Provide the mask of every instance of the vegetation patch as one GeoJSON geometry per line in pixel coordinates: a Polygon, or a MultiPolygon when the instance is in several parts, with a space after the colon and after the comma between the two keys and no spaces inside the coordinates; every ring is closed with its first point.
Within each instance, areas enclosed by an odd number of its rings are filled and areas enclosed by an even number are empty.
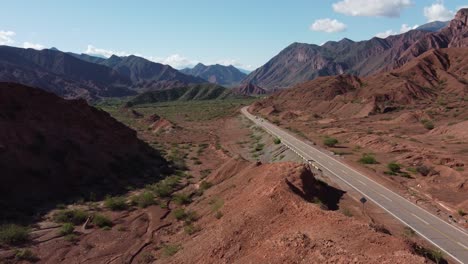
{"type": "Polygon", "coordinates": [[[325,138],[323,143],[325,143],[323,144],[329,147],[335,147],[339,142],[336,138],[328,137],[326,138],[325,138]]]}
{"type": "Polygon", "coordinates": [[[172,256],[176,254],[178,251],[182,249],[182,246],[177,244],[178,245],[176,245],[167,244],[162,247],[162,255],[166,257],[172,256]]]}
{"type": "Polygon", "coordinates": [[[55,213],[52,218],[54,222],[61,223],[71,223],[75,225],[78,225],[84,223],[88,217],[88,213],[82,210],[78,209],[71,209],[67,210],[61,210],[55,213]]]}
{"type": "Polygon", "coordinates": [[[59,234],[63,236],[65,236],[73,233],[74,231],[74,225],[71,223],[66,223],[62,225],[59,231],[59,234]]]}
{"type": "Polygon", "coordinates": [[[372,154],[366,153],[364,154],[363,154],[361,158],[358,161],[363,164],[378,164],[377,160],[375,158],[372,154]]]}
{"type": "Polygon", "coordinates": [[[119,211],[126,210],[128,207],[128,205],[125,197],[106,197],[105,201],[104,202],[105,207],[106,207],[113,211],[119,211]]]}
{"type": "Polygon", "coordinates": [[[37,262],[40,259],[29,249],[17,249],[15,252],[15,259],[19,261],[37,262]]]}
{"type": "Polygon", "coordinates": [[[93,219],[92,223],[101,228],[109,227],[109,228],[113,226],[112,220],[105,216],[101,214],[95,214],[93,218],[93,219]]]}
{"type": "Polygon", "coordinates": [[[152,192],[147,191],[137,195],[133,196],[131,199],[131,203],[141,208],[145,208],[151,205],[155,204],[155,198],[152,192]]]}
{"type": "Polygon", "coordinates": [[[27,242],[30,238],[29,234],[30,232],[29,228],[21,226],[14,224],[6,224],[4,225],[0,225],[0,244],[14,245],[18,245],[27,242]]]}

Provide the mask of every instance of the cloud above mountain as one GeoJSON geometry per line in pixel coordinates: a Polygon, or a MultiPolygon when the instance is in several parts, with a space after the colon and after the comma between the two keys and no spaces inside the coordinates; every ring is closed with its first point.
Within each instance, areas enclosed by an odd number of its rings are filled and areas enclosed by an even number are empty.
{"type": "Polygon", "coordinates": [[[447,21],[452,19],[455,13],[455,12],[448,9],[444,6],[443,2],[440,1],[424,8],[424,15],[426,18],[428,22],[439,21],[447,21]]]}
{"type": "Polygon", "coordinates": [[[325,18],[323,19],[319,19],[314,22],[310,27],[311,30],[316,31],[331,33],[341,32],[345,31],[347,27],[344,23],[340,22],[335,19],[325,18]]]}
{"type": "Polygon", "coordinates": [[[404,33],[417,28],[419,25],[410,26],[406,24],[402,24],[402,25],[399,32],[397,32],[391,29],[387,30],[383,32],[378,33],[374,36],[381,38],[386,38],[391,35],[395,35],[404,33]]]}
{"type": "Polygon", "coordinates": [[[38,50],[41,50],[45,48],[46,47],[40,44],[28,42],[24,42],[23,44],[23,48],[27,48],[26,49],[30,48],[38,50]]]}
{"type": "Polygon", "coordinates": [[[14,43],[13,37],[17,34],[16,33],[12,31],[6,31],[0,30],[0,45],[10,45],[14,43]]]}
{"type": "Polygon", "coordinates": [[[412,4],[411,0],[344,0],[333,4],[332,7],[335,12],[340,13],[347,15],[354,16],[366,16],[395,17],[399,17],[402,11],[406,8],[410,7],[412,4]]]}

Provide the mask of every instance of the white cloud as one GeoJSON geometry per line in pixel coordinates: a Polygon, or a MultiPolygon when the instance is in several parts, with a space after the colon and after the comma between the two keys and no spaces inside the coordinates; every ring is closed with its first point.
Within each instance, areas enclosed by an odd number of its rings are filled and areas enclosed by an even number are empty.
{"type": "Polygon", "coordinates": [[[453,18],[455,14],[453,11],[447,9],[441,1],[439,1],[427,7],[424,7],[424,15],[427,19],[428,22],[439,21],[447,21],[453,19],[453,18]]]}
{"type": "Polygon", "coordinates": [[[417,28],[419,25],[410,26],[406,24],[402,24],[402,25],[399,32],[394,31],[391,29],[387,30],[383,32],[378,33],[374,36],[381,38],[386,38],[391,35],[395,35],[404,33],[417,28]]]}
{"type": "Polygon", "coordinates": [[[105,49],[97,48],[92,45],[88,45],[86,51],[84,51],[85,54],[94,55],[98,55],[106,57],[111,57],[112,55],[123,56],[127,56],[131,55],[130,53],[123,51],[114,51],[105,49]]]}
{"type": "Polygon", "coordinates": [[[397,33],[390,29],[391,30],[389,30],[382,32],[376,34],[375,36],[379,38],[383,38],[382,39],[389,37],[388,36],[397,34],[397,33]]]}
{"type": "Polygon", "coordinates": [[[23,48],[27,49],[30,48],[38,50],[41,50],[45,48],[46,47],[40,44],[27,42],[24,42],[23,44],[23,48]]]}
{"type": "Polygon", "coordinates": [[[400,29],[400,33],[404,33],[409,31],[412,30],[416,29],[419,25],[415,25],[412,27],[406,24],[402,24],[401,28],[400,29]]]}
{"type": "Polygon", "coordinates": [[[156,62],[169,65],[174,68],[179,69],[180,69],[188,67],[192,67],[198,63],[198,61],[194,60],[190,60],[190,59],[179,54],[173,54],[166,57],[155,57],[151,56],[149,57],[145,57],[145,58],[154,62],[156,62]]]}
{"type": "Polygon", "coordinates": [[[357,16],[371,16],[394,17],[399,17],[403,9],[411,6],[412,2],[411,0],[343,0],[333,4],[333,8],[335,12],[341,13],[346,15],[357,16]]]}
{"type": "Polygon", "coordinates": [[[0,45],[10,45],[16,42],[13,39],[13,38],[16,34],[15,32],[11,31],[6,31],[0,30],[0,45]]]}
{"type": "Polygon", "coordinates": [[[330,33],[341,32],[346,30],[347,26],[343,23],[339,22],[338,20],[334,19],[324,18],[326,19],[319,19],[314,22],[310,27],[311,30],[316,31],[320,31],[330,33]]]}
{"type": "Polygon", "coordinates": [[[244,64],[235,59],[225,59],[223,60],[219,60],[214,63],[214,64],[218,64],[222,65],[227,66],[231,65],[237,68],[245,69],[247,70],[251,70],[254,68],[253,66],[248,64],[244,64]]]}

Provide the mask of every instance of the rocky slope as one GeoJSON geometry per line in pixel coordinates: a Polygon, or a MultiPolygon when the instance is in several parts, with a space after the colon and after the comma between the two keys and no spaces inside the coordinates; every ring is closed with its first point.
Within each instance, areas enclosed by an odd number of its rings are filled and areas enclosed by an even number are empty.
{"type": "Polygon", "coordinates": [[[146,177],[157,178],[166,167],[166,161],[155,151],[136,137],[136,132],[118,122],[107,113],[89,106],[84,100],[66,100],[42,90],[11,83],[0,83],[0,203],[2,210],[0,220],[19,218],[25,220],[42,209],[76,198],[88,199],[92,196],[98,198],[108,193],[120,192],[129,184],[142,184],[146,177]]]}
{"type": "Polygon", "coordinates": [[[183,85],[203,83],[207,81],[200,78],[184,74],[171,67],[171,66],[153,62],[137,56],[132,55],[125,57],[119,57],[114,55],[104,61],[99,63],[115,70],[132,81],[132,86],[134,90],[151,90],[164,89],[183,86],[183,85]]]}
{"type": "Polygon", "coordinates": [[[314,113],[319,115],[341,117],[361,117],[379,113],[383,113],[395,110],[401,107],[426,103],[431,104],[439,98],[464,98],[468,93],[468,48],[449,48],[429,51],[398,69],[387,73],[383,73],[363,78],[350,75],[343,75],[323,77],[296,85],[290,89],[281,91],[274,94],[267,99],[257,104],[254,109],[281,111],[293,110],[294,111],[314,113]]]}
{"type": "Polygon", "coordinates": [[[131,106],[142,104],[162,102],[175,101],[203,100],[215,100],[220,99],[239,98],[243,96],[241,95],[234,94],[231,90],[215,84],[201,84],[197,85],[192,85],[163,90],[146,92],[139,95],[129,101],[126,105],[131,106]]]}
{"type": "Polygon", "coordinates": [[[246,95],[263,95],[268,93],[268,91],[259,86],[256,85],[251,83],[244,83],[246,84],[242,84],[232,89],[233,92],[237,94],[246,95]]]}
{"type": "Polygon", "coordinates": [[[131,86],[131,80],[108,67],[84,61],[73,56],[56,50],[40,50],[26,49],[4,46],[0,46],[0,81],[13,82],[21,83],[27,85],[38,87],[66,98],[79,98],[93,99],[101,97],[107,97],[126,96],[136,94],[127,87],[131,86]]]}
{"type": "Polygon", "coordinates": [[[345,216],[338,212],[323,210],[328,206],[333,207],[342,194],[342,192],[316,180],[312,174],[302,165],[294,163],[283,163],[260,165],[251,164],[240,159],[229,161],[207,177],[207,181],[214,183],[214,187],[206,191],[206,201],[201,201],[189,207],[204,216],[196,222],[201,231],[190,237],[177,234],[169,238],[170,243],[180,243],[181,249],[167,263],[342,263],[346,263],[351,260],[355,263],[374,263],[390,261],[397,263],[425,263],[424,259],[412,253],[410,246],[400,239],[375,231],[363,222],[345,216]],[[212,201],[223,201],[223,205],[218,208],[222,216],[216,219],[208,205],[212,201]]]}
{"type": "Polygon", "coordinates": [[[467,35],[468,29],[467,25],[468,9],[461,9],[447,27],[437,32],[431,32],[416,30],[412,30],[403,34],[392,36],[382,39],[375,37],[367,41],[356,42],[346,39],[336,42],[330,41],[321,46],[301,43],[293,43],[264,65],[250,74],[243,82],[256,84],[267,89],[285,88],[289,86],[319,77],[346,73],[361,76],[368,76],[379,72],[391,70],[401,66],[415,57],[431,49],[453,47],[467,47],[468,39],[467,35]]]}
{"type": "Polygon", "coordinates": [[[275,122],[294,131],[299,131],[313,142],[322,143],[324,137],[334,137],[340,141],[339,148],[333,149],[337,153],[343,153],[348,161],[355,162],[359,168],[366,168],[357,162],[364,153],[373,153],[379,163],[375,165],[367,167],[369,175],[380,175],[382,179],[395,183],[394,188],[406,187],[407,195],[420,199],[421,203],[432,203],[436,212],[444,211],[458,219],[462,225],[466,219],[456,211],[468,211],[468,204],[466,199],[468,176],[466,168],[468,164],[466,135],[468,110],[468,48],[448,48],[429,51],[412,60],[399,69],[363,78],[350,75],[342,75],[331,77],[321,77],[279,92],[251,106],[251,111],[265,116],[275,122]],[[386,165],[391,162],[396,162],[405,168],[403,177],[389,176],[386,165]]]}
{"type": "Polygon", "coordinates": [[[207,82],[203,79],[181,73],[170,66],[152,62],[136,56],[121,57],[115,56],[105,59],[83,54],[66,53],[55,49],[46,49],[42,50],[26,49],[4,46],[0,46],[0,81],[9,82],[14,82],[41,88],[65,98],[84,98],[88,100],[93,100],[105,97],[120,97],[134,95],[140,92],[150,90],[165,89],[207,82]]]}
{"type": "Polygon", "coordinates": [[[191,75],[202,78],[208,81],[208,82],[217,84],[225,86],[234,86],[239,84],[247,75],[231,65],[225,66],[217,64],[213,65],[206,65],[199,63],[194,68],[190,68],[182,69],[181,72],[185,74],[191,75]]]}

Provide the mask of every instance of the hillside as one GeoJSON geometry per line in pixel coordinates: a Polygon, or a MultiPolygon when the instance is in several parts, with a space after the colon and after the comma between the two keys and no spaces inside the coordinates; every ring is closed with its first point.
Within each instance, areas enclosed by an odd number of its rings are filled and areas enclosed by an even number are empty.
{"type": "Polygon", "coordinates": [[[170,89],[155,91],[146,92],[141,94],[137,96],[126,104],[128,106],[151,103],[174,101],[205,100],[210,100],[225,99],[243,97],[240,95],[236,95],[230,90],[221,86],[214,84],[202,84],[198,85],[192,85],[170,89]]]}
{"type": "Polygon", "coordinates": [[[191,68],[182,69],[181,72],[187,74],[199,77],[204,79],[211,83],[213,83],[225,86],[233,86],[238,84],[248,75],[231,65],[225,66],[217,64],[213,65],[209,65],[207,66],[200,63],[193,68],[189,69],[191,68]]]}
{"type": "Polygon", "coordinates": [[[86,199],[101,198],[108,193],[115,193],[121,191],[130,184],[142,184],[146,177],[154,178],[161,176],[161,171],[167,167],[166,162],[158,153],[137,138],[135,131],[118,122],[107,113],[89,106],[84,100],[65,100],[53,94],[38,89],[12,83],[0,83],[0,156],[0,202],[2,209],[0,221],[19,218],[24,221],[44,208],[55,207],[56,204],[80,198],[86,199]]]}
{"type": "Polygon", "coordinates": [[[84,61],[73,56],[57,50],[45,49],[40,51],[32,49],[25,49],[6,46],[0,46],[0,81],[9,82],[14,82],[41,88],[65,98],[85,98],[89,100],[95,99],[101,97],[115,97],[133,95],[136,93],[127,88],[132,85],[130,79],[107,67],[100,65],[84,61]]]}
{"type": "Polygon", "coordinates": [[[206,81],[200,78],[184,74],[171,67],[171,66],[153,62],[143,58],[133,55],[125,57],[119,57],[114,55],[104,61],[99,63],[115,70],[132,81],[132,86],[134,90],[143,91],[150,90],[171,88],[184,85],[204,83],[206,81]]]}
{"type": "Polygon", "coordinates": [[[468,56],[468,48],[450,48],[429,51],[408,63],[401,68],[387,73],[383,73],[363,78],[350,75],[343,75],[322,77],[296,85],[289,89],[278,92],[258,104],[263,108],[274,107],[277,111],[290,110],[310,111],[322,115],[342,117],[360,117],[378,113],[383,113],[404,106],[427,103],[432,104],[438,98],[462,98],[468,94],[468,56]]]}
{"type": "Polygon", "coordinates": [[[286,87],[322,76],[336,75],[345,73],[360,76],[369,76],[373,74],[394,69],[400,66],[421,54],[435,48],[460,47],[468,47],[467,28],[468,9],[461,9],[447,27],[437,32],[428,32],[424,30],[412,30],[403,34],[392,36],[382,39],[375,37],[369,40],[357,42],[347,39],[336,42],[330,41],[320,46],[302,43],[294,43],[286,48],[264,65],[253,72],[244,79],[243,83],[252,83],[270,90],[286,87]]]}
{"type": "MultiPolygon", "coordinates": [[[[266,117],[285,128],[296,131],[309,140],[321,145],[325,137],[332,137],[338,140],[339,145],[329,150],[342,154],[346,160],[367,171],[369,175],[379,174],[379,178],[411,190],[405,195],[431,197],[426,202],[437,208],[442,208],[456,217],[458,210],[468,210],[467,196],[468,164],[466,133],[468,126],[468,48],[448,48],[429,51],[412,60],[399,69],[362,78],[350,75],[322,77],[296,85],[290,89],[280,91],[267,98],[252,105],[250,110],[266,117]],[[377,161],[376,165],[364,166],[359,162],[365,153],[371,153],[377,161]],[[389,175],[387,165],[393,162],[399,164],[402,174],[389,175]]],[[[463,216],[459,216],[460,224],[464,222],[463,216]]]]}
{"type": "Polygon", "coordinates": [[[236,87],[232,88],[232,91],[237,94],[244,95],[263,95],[268,93],[268,91],[267,91],[261,87],[258,86],[251,83],[245,83],[247,84],[242,84],[236,87]]]}

